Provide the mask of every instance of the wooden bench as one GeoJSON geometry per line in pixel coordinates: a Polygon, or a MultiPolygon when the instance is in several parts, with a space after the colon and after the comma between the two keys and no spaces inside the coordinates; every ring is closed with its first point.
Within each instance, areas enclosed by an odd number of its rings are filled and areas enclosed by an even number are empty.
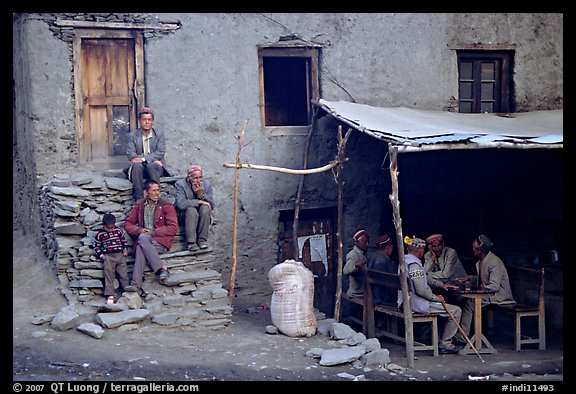
{"type": "MultiPolygon", "coordinates": [[[[343,292],[340,299],[360,305],[363,309],[363,317],[361,321],[353,317],[349,319],[362,325],[364,334],[369,338],[380,336],[384,336],[401,342],[406,343],[406,339],[402,336],[398,334],[398,326],[400,321],[404,321],[404,316],[403,309],[396,306],[396,304],[373,306],[372,285],[382,286],[397,290],[401,290],[400,276],[398,274],[390,273],[369,269],[364,269],[364,281],[365,289],[363,297],[351,297],[343,292]],[[395,325],[391,325],[385,329],[380,329],[376,332],[375,321],[375,312],[381,313],[394,319],[395,325]]],[[[421,323],[426,323],[431,324],[431,346],[420,342],[414,341],[414,351],[432,351],[434,356],[439,356],[438,339],[438,314],[423,314],[412,312],[412,324],[421,323]]]]}
{"type": "MultiPolygon", "coordinates": [[[[346,293],[347,292],[342,292],[341,297],[340,297],[342,301],[344,301],[358,305],[363,308],[363,312],[364,310],[364,297],[358,297],[360,296],[353,297],[346,293]]],[[[363,320],[361,320],[354,316],[347,316],[348,319],[353,322],[359,325],[363,325],[363,320]]],[[[341,317],[342,319],[343,310],[341,310],[341,317]]]]}
{"type": "MultiPolygon", "coordinates": [[[[405,320],[404,312],[402,307],[398,308],[396,304],[378,305],[374,306],[372,298],[372,286],[381,286],[396,290],[401,291],[400,275],[370,269],[366,269],[365,274],[365,282],[364,303],[365,307],[364,320],[364,333],[369,338],[377,336],[384,336],[405,343],[406,341],[404,337],[398,334],[398,323],[405,320]],[[396,320],[396,324],[395,329],[389,330],[379,330],[376,333],[375,322],[375,313],[377,312],[389,316],[396,320]]],[[[427,351],[432,350],[434,356],[439,356],[438,329],[438,314],[425,314],[412,312],[412,324],[426,323],[431,325],[431,344],[429,345],[414,341],[414,351],[427,351]]]]}
{"type": "Polygon", "coordinates": [[[487,315],[490,329],[494,327],[494,312],[502,312],[513,316],[515,320],[514,331],[514,343],[516,352],[521,350],[522,345],[529,344],[538,344],[539,350],[546,350],[545,317],[545,272],[544,268],[537,269],[520,267],[515,267],[507,266],[506,268],[516,301],[523,298],[518,297],[520,287],[526,288],[528,286],[537,287],[537,298],[536,302],[528,304],[524,303],[520,303],[504,305],[489,304],[487,310],[487,315]],[[536,317],[538,326],[538,337],[534,338],[522,335],[522,319],[528,317],[536,317]]]}

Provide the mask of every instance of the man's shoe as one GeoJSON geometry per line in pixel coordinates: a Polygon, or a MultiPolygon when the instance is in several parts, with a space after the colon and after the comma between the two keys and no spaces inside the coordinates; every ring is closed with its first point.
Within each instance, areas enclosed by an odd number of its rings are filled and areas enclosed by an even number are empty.
{"type": "Polygon", "coordinates": [[[166,269],[161,269],[159,275],[159,280],[162,285],[169,276],[169,271],[166,269]]]}
{"type": "Polygon", "coordinates": [[[458,339],[459,338],[454,338],[452,342],[453,344],[457,346],[463,347],[468,343],[464,340],[458,339]]]}
{"type": "Polygon", "coordinates": [[[208,249],[209,247],[205,240],[200,240],[198,243],[199,248],[202,249],[208,249]]]}
{"type": "Polygon", "coordinates": [[[441,347],[439,350],[440,354],[455,354],[459,352],[462,348],[463,347],[453,345],[451,346],[441,347]]]}
{"type": "Polygon", "coordinates": [[[198,252],[199,248],[197,244],[195,243],[192,243],[188,244],[188,251],[193,252],[198,252]]]}
{"type": "Polygon", "coordinates": [[[126,293],[127,292],[138,292],[139,288],[138,287],[133,285],[130,285],[125,288],[126,293]]]}

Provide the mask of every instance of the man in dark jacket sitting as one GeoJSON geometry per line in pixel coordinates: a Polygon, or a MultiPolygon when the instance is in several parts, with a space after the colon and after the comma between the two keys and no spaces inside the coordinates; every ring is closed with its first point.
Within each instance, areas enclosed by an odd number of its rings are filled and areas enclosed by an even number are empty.
{"type": "Polygon", "coordinates": [[[177,215],[174,206],[168,201],[160,198],[160,186],[156,181],[148,180],[144,185],[144,193],[145,199],[137,201],[133,208],[131,213],[124,223],[124,228],[134,241],[133,250],[135,261],[131,282],[126,291],[137,291],[142,287],[144,271],[147,262],[151,266],[152,270],[159,275],[160,284],[168,278],[169,273],[166,265],[160,258],[159,254],[168,251],[172,246],[174,238],[178,231],[177,215]]]}

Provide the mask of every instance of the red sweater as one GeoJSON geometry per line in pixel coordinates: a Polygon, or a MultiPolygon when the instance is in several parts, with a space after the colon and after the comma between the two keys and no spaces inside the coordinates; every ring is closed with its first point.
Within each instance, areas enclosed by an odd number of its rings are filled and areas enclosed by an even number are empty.
{"type": "MultiPolygon", "coordinates": [[[[179,230],[177,216],[174,206],[166,200],[160,198],[156,206],[154,214],[153,239],[167,248],[171,248],[175,236],[179,230]]],[[[133,208],[131,213],[124,223],[124,228],[128,234],[134,239],[133,252],[135,252],[137,245],[139,235],[144,226],[144,199],[136,203],[133,208]]]]}

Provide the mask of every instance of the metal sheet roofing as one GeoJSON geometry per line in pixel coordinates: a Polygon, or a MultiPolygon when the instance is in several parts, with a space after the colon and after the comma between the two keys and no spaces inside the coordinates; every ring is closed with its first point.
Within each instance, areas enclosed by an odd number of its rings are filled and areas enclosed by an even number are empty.
{"type": "Polygon", "coordinates": [[[376,107],[344,101],[329,101],[321,99],[315,104],[350,126],[379,139],[399,145],[423,147],[430,145],[441,145],[446,147],[457,144],[464,144],[470,148],[485,147],[536,147],[563,148],[563,110],[540,111],[505,114],[478,113],[468,114],[443,111],[422,110],[403,107],[376,107]]]}

